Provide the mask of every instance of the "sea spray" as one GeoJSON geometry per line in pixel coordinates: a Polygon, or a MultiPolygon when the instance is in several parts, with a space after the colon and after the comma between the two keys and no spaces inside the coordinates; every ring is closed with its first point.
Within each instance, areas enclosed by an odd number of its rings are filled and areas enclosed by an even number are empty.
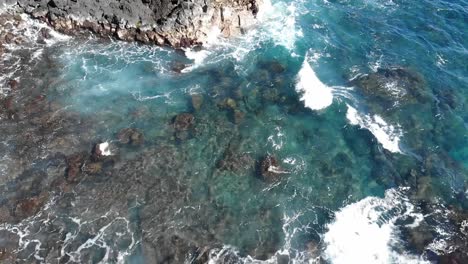
{"type": "Polygon", "coordinates": [[[301,96],[300,100],[304,102],[305,107],[307,107],[313,110],[320,110],[326,108],[332,104],[333,100],[333,96],[332,89],[326,85],[321,82],[316,75],[316,74],[308,62],[307,55],[297,76],[296,90],[301,96]]]}
{"type": "Polygon", "coordinates": [[[382,145],[384,148],[394,153],[402,153],[402,152],[399,146],[402,132],[399,126],[394,126],[389,124],[378,115],[363,114],[353,107],[347,104],[347,111],[346,116],[350,124],[360,126],[361,128],[369,130],[382,145]]]}
{"type": "Polygon", "coordinates": [[[399,244],[399,240],[396,234],[398,228],[396,224],[397,220],[406,218],[408,216],[414,219],[412,223],[407,224],[408,227],[415,227],[422,220],[423,216],[414,212],[414,207],[404,195],[404,188],[387,190],[384,198],[372,197],[368,197],[346,206],[339,211],[335,213],[335,221],[328,225],[328,231],[324,235],[324,241],[327,247],[324,253],[324,258],[334,264],[360,263],[365,264],[408,263],[429,263],[415,256],[395,252],[392,248],[392,245],[399,244]]]}

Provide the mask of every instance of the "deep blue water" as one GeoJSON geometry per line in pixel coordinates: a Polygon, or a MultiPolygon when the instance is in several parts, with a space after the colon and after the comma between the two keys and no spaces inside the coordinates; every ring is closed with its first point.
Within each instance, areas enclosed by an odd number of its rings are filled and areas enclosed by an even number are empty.
{"type": "MultiPolygon", "coordinates": [[[[254,259],[275,263],[286,256],[297,264],[320,259],[332,263],[420,263],[441,261],[437,258],[448,251],[436,241],[454,241],[442,230],[453,228],[438,218],[444,211],[427,211],[426,204],[467,213],[468,205],[468,111],[467,106],[468,90],[468,1],[379,1],[273,1],[261,11],[259,26],[241,37],[228,40],[219,39],[199,51],[183,51],[103,40],[73,38],[44,48],[41,59],[47,58],[53,70],[32,66],[32,72],[39,72],[47,99],[87,124],[74,129],[73,122],[64,138],[79,151],[91,149],[93,143],[108,142],[115,147],[118,157],[114,164],[97,175],[85,177],[73,192],[72,205],[65,211],[59,203],[65,194],[54,193],[54,202],[45,210],[63,230],[65,251],[77,261],[112,263],[118,260],[115,251],[126,252],[120,260],[131,264],[148,261],[144,244],[149,241],[163,252],[167,237],[175,236],[198,247],[209,247],[213,263],[256,263],[254,259]],[[138,147],[119,144],[116,137],[121,128],[137,128],[144,136],[144,143],[138,147]],[[282,173],[274,180],[261,177],[262,159],[267,156],[275,157],[282,173]],[[174,129],[174,117],[182,113],[192,113],[195,122],[186,132],[174,129]],[[431,229],[431,241],[415,243],[408,234],[417,225],[431,229]],[[79,247],[94,238],[98,240],[96,253],[83,253],[79,247]],[[119,244],[120,238],[112,235],[119,232],[131,237],[136,243],[119,244]],[[180,73],[173,69],[182,63],[187,67],[180,73]],[[118,231],[121,218],[127,231],[118,231]],[[192,101],[202,100],[199,109],[192,101]],[[326,103],[327,96],[333,96],[333,102],[326,103]],[[95,224],[95,218],[107,220],[95,224]]],[[[29,236],[42,242],[40,232],[29,236]]],[[[50,147],[45,153],[50,156],[56,147],[50,147]]],[[[19,229],[23,230],[31,222],[23,222],[19,229]]],[[[452,236],[464,236],[459,229],[452,236]]],[[[52,138],[62,136],[60,129],[52,138]]],[[[63,152],[73,153],[71,146],[63,152]]]]}

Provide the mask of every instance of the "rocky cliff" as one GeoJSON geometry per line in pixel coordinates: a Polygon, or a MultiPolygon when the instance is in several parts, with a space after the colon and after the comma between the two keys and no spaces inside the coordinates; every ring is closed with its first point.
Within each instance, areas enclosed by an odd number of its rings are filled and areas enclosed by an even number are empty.
{"type": "Polygon", "coordinates": [[[23,11],[38,19],[45,21],[57,30],[69,34],[74,34],[85,31],[89,31],[102,36],[113,36],[124,41],[139,41],[145,43],[154,43],[160,45],[168,45],[176,47],[184,47],[204,43],[210,34],[215,34],[219,33],[226,37],[240,35],[254,24],[260,2],[256,0],[6,0],[6,3],[16,5],[23,11]]]}

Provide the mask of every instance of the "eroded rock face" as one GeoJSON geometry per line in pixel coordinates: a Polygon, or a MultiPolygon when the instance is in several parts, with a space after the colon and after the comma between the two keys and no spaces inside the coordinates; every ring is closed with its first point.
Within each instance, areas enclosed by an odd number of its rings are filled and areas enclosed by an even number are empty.
{"type": "Polygon", "coordinates": [[[112,36],[125,41],[139,41],[145,43],[153,43],[159,45],[169,45],[177,47],[187,47],[205,42],[209,34],[217,33],[227,37],[243,34],[247,29],[254,25],[260,2],[256,0],[241,0],[237,1],[221,0],[190,0],[186,1],[178,0],[146,0],[142,1],[122,0],[82,0],[78,1],[58,0],[19,0],[18,4],[21,9],[35,18],[46,21],[59,31],[70,34],[83,30],[90,31],[103,36],[112,36]]]}

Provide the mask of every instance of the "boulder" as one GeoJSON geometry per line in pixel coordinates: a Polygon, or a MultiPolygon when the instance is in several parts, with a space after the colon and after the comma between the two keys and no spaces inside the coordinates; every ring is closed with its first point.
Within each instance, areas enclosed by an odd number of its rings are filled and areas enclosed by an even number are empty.
{"type": "Polygon", "coordinates": [[[176,73],[180,73],[188,66],[183,63],[179,61],[174,61],[171,66],[171,70],[176,73]]]}
{"type": "Polygon", "coordinates": [[[44,27],[42,28],[41,28],[39,32],[41,38],[42,37],[44,39],[51,39],[52,37],[50,29],[49,29],[45,27],[44,27]]]}
{"type": "Polygon", "coordinates": [[[18,81],[14,79],[9,79],[11,80],[8,80],[7,84],[10,89],[14,91],[17,90],[18,86],[18,81]]]}
{"type": "Polygon", "coordinates": [[[262,178],[268,181],[273,181],[278,179],[281,175],[289,173],[282,168],[281,168],[277,158],[271,155],[266,155],[260,162],[260,174],[262,178]]]}

